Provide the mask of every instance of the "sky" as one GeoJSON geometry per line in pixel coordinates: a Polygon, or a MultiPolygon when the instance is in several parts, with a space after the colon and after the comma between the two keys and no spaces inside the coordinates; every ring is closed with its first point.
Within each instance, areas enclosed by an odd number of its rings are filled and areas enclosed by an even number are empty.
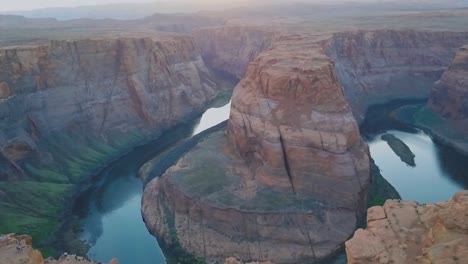
{"type": "Polygon", "coordinates": [[[32,10],[33,9],[53,7],[71,7],[87,5],[93,5],[113,3],[124,3],[135,2],[133,3],[142,2],[151,2],[151,0],[0,0],[0,11],[32,10]]]}
{"type": "MultiPolygon", "coordinates": [[[[193,4],[199,2],[200,4],[211,5],[219,5],[224,1],[231,4],[236,3],[245,2],[250,4],[251,3],[259,2],[259,0],[0,0],[0,11],[10,11],[29,10],[54,7],[71,7],[91,5],[96,5],[114,3],[135,3],[156,2],[177,3],[184,2],[193,4]]],[[[291,0],[289,1],[322,3],[343,2],[351,1],[354,2],[377,2],[396,1],[394,0],[291,0]]],[[[422,3],[433,2],[446,2],[444,1],[452,2],[461,1],[459,0],[405,0],[408,2],[422,3]]],[[[265,3],[270,1],[261,0],[265,3]]],[[[278,2],[284,2],[282,1],[275,0],[278,2]]],[[[287,3],[287,0],[283,1],[287,3]]],[[[401,1],[406,1],[404,0],[398,0],[401,1]]]]}

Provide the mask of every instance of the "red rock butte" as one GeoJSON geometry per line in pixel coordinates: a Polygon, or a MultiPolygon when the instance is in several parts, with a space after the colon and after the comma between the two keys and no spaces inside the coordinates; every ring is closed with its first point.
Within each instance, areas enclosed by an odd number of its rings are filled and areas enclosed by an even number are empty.
{"type": "Polygon", "coordinates": [[[208,136],[163,175],[149,183],[145,190],[142,203],[143,216],[148,229],[164,244],[172,246],[177,245],[191,254],[218,261],[231,257],[246,261],[273,261],[277,263],[303,263],[324,260],[333,255],[353,233],[365,213],[370,180],[370,164],[367,144],[361,139],[358,123],[369,105],[394,99],[429,95],[431,84],[437,80],[450,63],[451,58],[459,47],[468,42],[468,34],[453,32],[398,31],[390,30],[363,31],[328,34],[289,33],[269,28],[228,26],[195,31],[194,36],[208,65],[234,76],[244,76],[234,90],[231,112],[226,131],[216,132],[208,136]]]}
{"type": "Polygon", "coordinates": [[[323,38],[294,35],[284,37],[273,44],[271,49],[262,53],[248,68],[245,78],[235,88],[227,133],[219,132],[210,135],[185,156],[161,178],[150,183],[145,192],[142,209],[147,227],[168,245],[176,241],[190,253],[210,259],[222,259],[229,255],[244,260],[274,260],[278,263],[293,263],[321,260],[338,250],[340,246],[354,231],[366,205],[370,173],[370,169],[367,145],[361,139],[357,123],[344,97],[333,63],[324,52],[325,42],[323,38]]]}

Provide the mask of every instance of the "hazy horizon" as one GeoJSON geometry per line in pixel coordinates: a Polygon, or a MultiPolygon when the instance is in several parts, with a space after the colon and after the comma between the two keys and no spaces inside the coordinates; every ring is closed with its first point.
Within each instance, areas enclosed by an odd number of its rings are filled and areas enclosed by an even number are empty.
{"type": "Polygon", "coordinates": [[[314,3],[333,4],[341,2],[350,2],[369,3],[373,2],[377,3],[382,2],[397,2],[397,1],[409,3],[432,3],[436,2],[441,3],[449,3],[464,2],[461,0],[392,0],[326,0],[291,0],[287,1],[271,0],[270,1],[262,0],[253,2],[246,0],[171,0],[92,0],[43,0],[39,1],[33,0],[14,0],[16,1],[5,2],[0,5],[0,12],[28,11],[40,9],[57,8],[68,8],[88,6],[95,6],[111,4],[118,4],[161,3],[167,5],[179,5],[188,4],[192,6],[200,5],[200,8],[215,7],[221,8],[224,7],[231,7],[237,5],[246,4],[250,5],[270,3],[292,3],[296,2],[303,3],[314,3]]]}

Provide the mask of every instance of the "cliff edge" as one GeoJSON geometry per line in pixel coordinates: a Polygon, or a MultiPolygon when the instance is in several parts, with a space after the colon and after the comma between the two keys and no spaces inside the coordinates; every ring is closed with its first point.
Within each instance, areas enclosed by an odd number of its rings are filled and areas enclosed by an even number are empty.
{"type": "Polygon", "coordinates": [[[373,207],[368,209],[366,229],[360,229],[356,231],[353,238],[346,242],[346,251],[349,264],[399,263],[412,263],[416,264],[423,263],[434,263],[455,264],[468,262],[468,191],[456,193],[450,201],[433,204],[419,204],[410,201],[388,200],[383,207],[373,207]]]}

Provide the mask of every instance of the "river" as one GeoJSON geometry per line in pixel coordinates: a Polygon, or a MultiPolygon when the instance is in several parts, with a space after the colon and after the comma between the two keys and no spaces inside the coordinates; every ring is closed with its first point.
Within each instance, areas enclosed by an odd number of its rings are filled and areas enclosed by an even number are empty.
{"type": "Polygon", "coordinates": [[[412,200],[422,203],[431,203],[448,200],[457,192],[461,190],[468,189],[468,179],[465,175],[468,162],[468,157],[457,152],[451,148],[441,144],[435,140],[429,135],[423,131],[412,127],[397,121],[388,113],[411,102],[406,102],[395,102],[388,104],[371,108],[364,124],[361,129],[363,135],[367,139],[372,157],[381,170],[383,176],[399,193],[403,200],[412,200]],[[392,150],[388,144],[380,138],[385,133],[393,134],[405,143],[415,155],[415,160],[416,166],[412,167],[403,162],[392,150]]]}
{"type": "MultiPolygon", "coordinates": [[[[119,159],[102,171],[91,189],[83,194],[76,204],[75,214],[81,218],[82,238],[91,246],[87,256],[98,261],[106,262],[113,258],[118,258],[120,264],[161,264],[167,262],[154,237],[149,234],[142,220],[140,209],[143,185],[137,174],[143,164],[182,140],[188,138],[220,123],[229,117],[230,103],[221,107],[208,109],[200,119],[188,124],[181,125],[166,133],[159,139],[144,146],[138,147],[128,154],[119,159]]],[[[388,112],[403,103],[398,103],[372,108],[361,128],[363,134],[369,143],[371,154],[382,171],[383,176],[393,185],[404,199],[415,200],[422,203],[446,200],[457,191],[468,187],[466,179],[463,174],[468,158],[433,141],[430,136],[423,132],[388,118],[388,112]],[[416,167],[410,167],[401,161],[380,136],[387,132],[392,133],[405,142],[416,155],[416,167]]],[[[343,254],[337,263],[345,263],[343,254]]]]}
{"type": "Polygon", "coordinates": [[[195,135],[228,119],[230,110],[230,102],[221,107],[214,107],[207,110],[200,119],[188,124],[181,125],[162,135],[159,139],[140,147],[136,148],[129,153],[114,162],[99,174],[91,189],[81,195],[75,205],[74,214],[80,218],[80,225],[82,230],[81,239],[90,245],[88,258],[106,263],[113,258],[117,258],[120,264],[161,264],[167,262],[155,238],[148,232],[141,216],[141,199],[143,191],[143,184],[137,174],[142,165],[159,154],[163,152],[182,140],[195,135]]]}

